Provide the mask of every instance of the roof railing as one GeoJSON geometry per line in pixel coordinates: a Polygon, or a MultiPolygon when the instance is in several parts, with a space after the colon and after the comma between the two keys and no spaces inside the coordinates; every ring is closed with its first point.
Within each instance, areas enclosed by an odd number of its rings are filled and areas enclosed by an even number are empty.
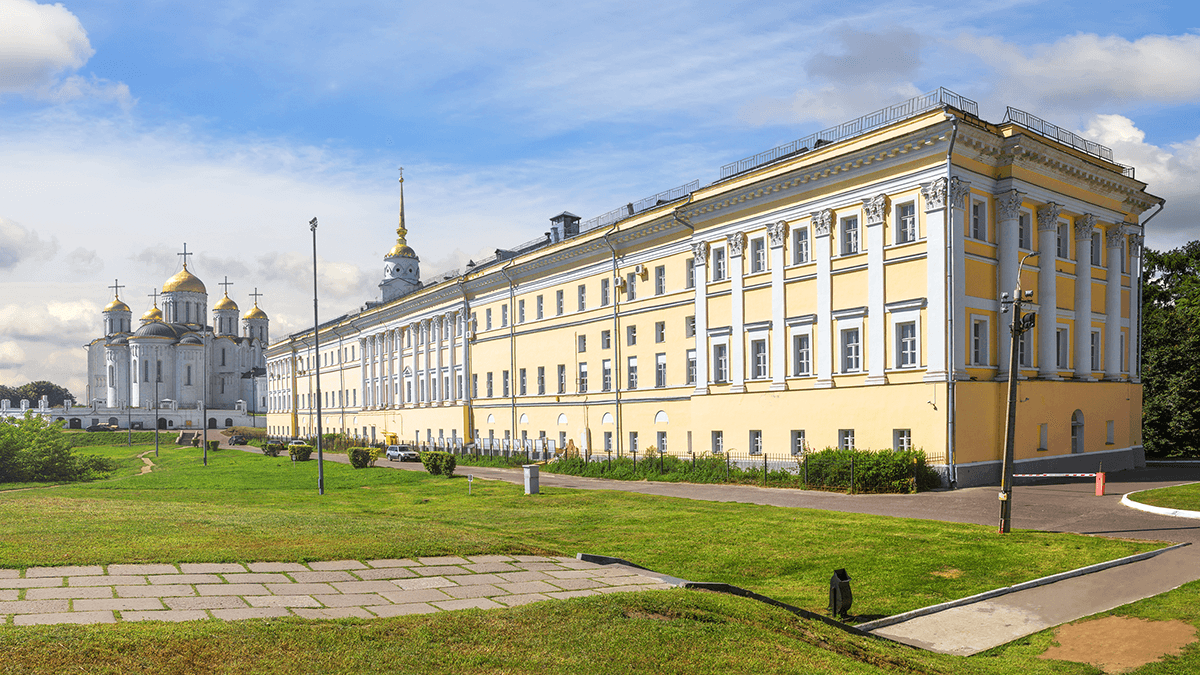
{"type": "Polygon", "coordinates": [[[774,162],[795,155],[805,153],[817,148],[861,135],[895,122],[912,117],[943,106],[948,106],[978,117],[978,103],[943,87],[933,91],[791,142],[721,167],[720,179],[724,179],[774,162]]]}
{"type": "Polygon", "coordinates": [[[1006,110],[1004,119],[1005,123],[1011,122],[1045,137],[1070,146],[1105,161],[1121,166],[1123,175],[1134,178],[1134,167],[1115,163],[1112,149],[1098,143],[1091,141],[1029,113],[1009,106],[1006,110]]]}
{"type": "Polygon", "coordinates": [[[694,180],[686,184],[628,204],[583,222],[580,227],[580,233],[616,223],[662,204],[672,202],[690,194],[699,188],[699,180],[694,180]]]}

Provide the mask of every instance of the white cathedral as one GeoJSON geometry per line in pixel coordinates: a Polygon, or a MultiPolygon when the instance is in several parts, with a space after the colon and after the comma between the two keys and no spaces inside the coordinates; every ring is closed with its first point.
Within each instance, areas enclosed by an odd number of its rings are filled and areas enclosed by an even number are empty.
{"type": "Polygon", "coordinates": [[[260,295],[255,288],[253,307],[239,319],[239,306],[228,296],[228,280],[224,294],[211,309],[212,324],[208,324],[208,294],[204,283],[188,269],[186,244],[182,269],[163,284],[161,295],[155,293],[155,305],[140,318],[140,327],[133,328],[131,308],[119,298],[120,285],[114,282],[114,299],[102,310],[104,335],[84,345],[88,352],[87,408],[67,409],[63,415],[70,428],[105,422],[147,428],[184,429],[255,425],[251,413],[266,411],[265,351],[269,338],[269,319],[256,301],[260,295]]]}

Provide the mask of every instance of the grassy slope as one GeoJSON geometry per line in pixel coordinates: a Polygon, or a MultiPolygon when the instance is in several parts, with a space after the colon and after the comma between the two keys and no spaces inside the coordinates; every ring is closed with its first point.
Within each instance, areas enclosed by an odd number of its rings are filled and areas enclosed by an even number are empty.
{"type": "Polygon", "coordinates": [[[1200,511],[1200,483],[1191,484],[1151,490],[1139,493],[1130,498],[1142,503],[1165,508],[1200,511]]]}

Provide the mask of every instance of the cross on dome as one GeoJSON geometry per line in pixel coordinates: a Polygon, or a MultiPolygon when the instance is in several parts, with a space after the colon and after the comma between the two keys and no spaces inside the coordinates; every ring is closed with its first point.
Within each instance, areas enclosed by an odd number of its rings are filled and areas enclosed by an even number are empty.
{"type": "Polygon", "coordinates": [[[229,282],[227,276],[225,276],[223,281],[216,284],[224,287],[224,292],[225,296],[228,296],[228,287],[234,284],[233,282],[229,282]]]}
{"type": "Polygon", "coordinates": [[[118,280],[114,278],[114,284],[107,287],[114,290],[114,298],[119,297],[119,290],[125,287],[124,285],[120,285],[118,280]]]}
{"type": "Polygon", "coordinates": [[[254,292],[248,295],[254,298],[254,304],[257,308],[258,298],[264,296],[257,291],[257,287],[255,287],[254,292]]]}
{"type": "Polygon", "coordinates": [[[177,253],[177,255],[183,257],[183,267],[186,271],[187,267],[187,256],[195,254],[187,252],[186,241],[183,245],[183,253],[177,253]]]}

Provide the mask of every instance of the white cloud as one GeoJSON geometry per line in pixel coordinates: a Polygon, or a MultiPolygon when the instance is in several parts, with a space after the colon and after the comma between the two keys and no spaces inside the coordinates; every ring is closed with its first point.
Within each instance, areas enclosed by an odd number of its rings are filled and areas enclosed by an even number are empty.
{"type": "Polygon", "coordinates": [[[99,306],[85,300],[40,302],[32,300],[19,304],[10,304],[0,307],[0,336],[8,336],[28,342],[48,342],[60,344],[81,344],[89,335],[99,334],[99,306]]]}
{"type": "Polygon", "coordinates": [[[89,277],[103,270],[104,266],[104,262],[96,250],[78,247],[66,255],[67,268],[72,275],[84,277],[89,277]]]}
{"type": "Polygon", "coordinates": [[[11,269],[23,261],[28,260],[45,260],[53,256],[57,249],[57,240],[52,236],[44,241],[36,231],[25,228],[20,224],[0,216],[0,252],[0,270],[11,269]]]}
{"type": "Polygon", "coordinates": [[[0,0],[0,15],[4,20],[0,22],[0,91],[29,93],[41,90],[54,84],[56,76],[63,71],[78,69],[94,54],[85,31],[77,18],[60,4],[48,5],[39,4],[31,0],[0,0]]]}
{"type": "MultiPolygon", "coordinates": [[[[0,371],[18,368],[25,364],[26,357],[25,352],[17,342],[10,341],[0,342],[0,371]]],[[[24,384],[23,382],[18,384],[24,384]]]]}

